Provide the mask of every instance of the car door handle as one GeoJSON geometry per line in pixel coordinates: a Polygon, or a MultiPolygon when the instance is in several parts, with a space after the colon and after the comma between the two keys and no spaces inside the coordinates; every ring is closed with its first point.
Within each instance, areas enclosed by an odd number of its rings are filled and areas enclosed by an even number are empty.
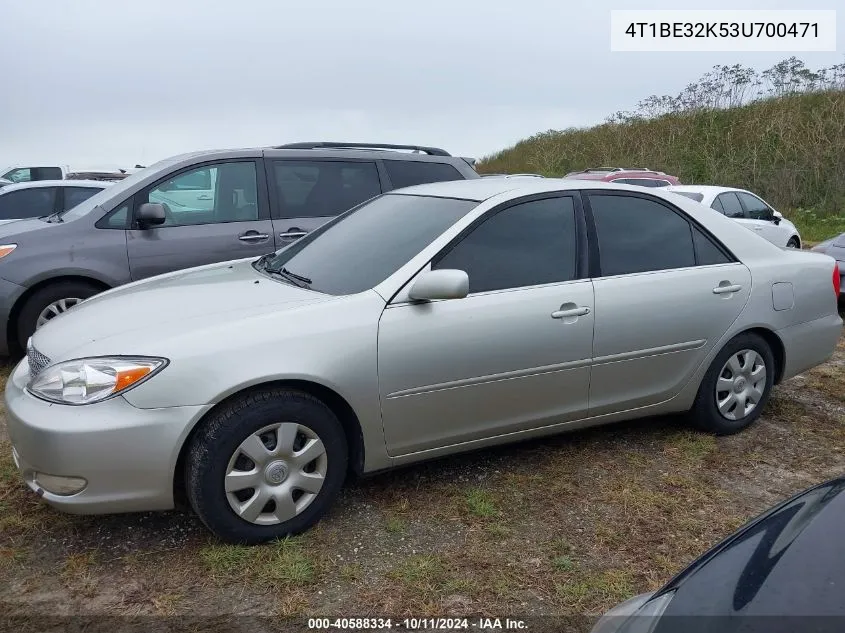
{"type": "Polygon", "coordinates": [[[211,200],[213,199],[212,196],[204,194],[197,196],[197,200],[211,200]]]}
{"type": "Polygon", "coordinates": [[[590,313],[590,307],[577,307],[569,309],[558,310],[551,313],[551,317],[554,319],[558,319],[576,317],[582,316],[586,315],[590,313]]]}
{"type": "Polygon", "coordinates": [[[290,231],[279,234],[279,237],[286,239],[299,238],[305,236],[307,233],[307,231],[290,231]]]}
{"type": "Polygon", "coordinates": [[[763,229],[763,227],[759,226],[755,226],[754,225],[753,230],[758,231],[762,231],[763,229]]]}
{"type": "Polygon", "coordinates": [[[256,242],[268,240],[270,236],[264,233],[247,233],[239,236],[238,239],[245,242],[256,242]]]}
{"type": "Polygon", "coordinates": [[[727,294],[739,292],[742,288],[742,286],[737,284],[729,284],[725,283],[725,285],[721,284],[713,289],[712,292],[718,295],[723,294],[727,294]]]}

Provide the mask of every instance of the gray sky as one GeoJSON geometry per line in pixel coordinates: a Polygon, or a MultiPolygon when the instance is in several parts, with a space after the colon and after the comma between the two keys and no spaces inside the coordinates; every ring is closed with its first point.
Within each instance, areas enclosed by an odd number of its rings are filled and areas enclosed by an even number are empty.
{"type": "MultiPolygon", "coordinates": [[[[147,164],[176,153],[207,148],[264,145],[303,140],[343,140],[440,145],[456,155],[483,156],[542,130],[593,124],[651,94],[675,93],[715,64],[741,63],[763,70],[791,53],[610,53],[609,37],[610,9],[788,8],[837,9],[838,0],[815,0],[810,8],[795,0],[672,2],[568,2],[564,0],[297,0],[71,0],[1,0],[0,60],[0,165],[44,161],[79,168],[147,164]]],[[[838,53],[795,53],[812,68],[843,62],[845,7],[838,7],[838,53]]]]}

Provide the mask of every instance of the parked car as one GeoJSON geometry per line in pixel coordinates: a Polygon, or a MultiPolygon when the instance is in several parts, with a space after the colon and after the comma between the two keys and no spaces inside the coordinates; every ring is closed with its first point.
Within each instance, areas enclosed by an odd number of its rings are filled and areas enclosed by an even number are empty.
{"type": "MultiPolygon", "coordinates": [[[[835,305],[839,272],[831,257],[802,251],[783,251],[686,198],[660,191],[574,180],[487,178],[416,186],[375,197],[276,253],[171,273],[118,288],[84,302],[41,327],[7,381],[4,409],[15,458],[29,487],[54,507],[79,514],[172,509],[183,489],[192,508],[213,532],[226,541],[255,543],[302,531],[317,521],[334,500],[348,471],[365,473],[462,451],[636,417],[682,412],[699,428],[719,434],[737,433],[758,419],[775,384],[830,358],[843,327],[835,305]]],[[[142,217],[158,214],[163,206],[148,203],[140,208],[142,217]]]]}
{"type": "Polygon", "coordinates": [[[845,233],[838,236],[820,243],[811,249],[812,251],[829,255],[839,262],[840,272],[843,277],[840,282],[840,297],[845,301],[845,233]]]}
{"type": "Polygon", "coordinates": [[[43,180],[60,180],[65,178],[68,171],[68,166],[35,166],[13,165],[0,168],[0,178],[16,183],[43,180]]]}
{"type": "Polygon", "coordinates": [[[619,184],[626,184],[647,187],[663,187],[680,184],[680,180],[676,177],[646,168],[600,167],[567,173],[565,178],[586,180],[594,180],[619,184]]]}
{"type": "Polygon", "coordinates": [[[708,551],[656,592],[638,595],[610,610],[593,628],[592,633],[692,633],[722,631],[760,632],[789,631],[839,632],[845,611],[842,588],[845,583],[845,543],[841,536],[845,515],[845,478],[837,478],[804,491],[764,513],[708,551]]]}
{"type": "Polygon", "coordinates": [[[801,248],[801,237],[796,227],[780,213],[758,196],[749,191],[735,188],[703,185],[668,186],[668,191],[688,197],[729,217],[757,233],[777,246],[792,248],[801,248]]]}
{"type": "Polygon", "coordinates": [[[34,330],[55,315],[104,290],[158,274],[204,264],[265,254],[287,245],[343,211],[387,190],[426,182],[479,177],[467,159],[452,157],[442,149],[425,147],[368,144],[365,150],[350,143],[300,143],[281,147],[200,152],[171,158],[131,175],[61,216],[61,221],[33,219],[0,226],[0,354],[17,345],[21,350],[34,330]]]}
{"type": "Polygon", "coordinates": [[[107,187],[111,183],[100,181],[74,180],[43,180],[10,185],[0,189],[0,223],[23,219],[45,217],[62,213],[81,203],[107,187]]]}

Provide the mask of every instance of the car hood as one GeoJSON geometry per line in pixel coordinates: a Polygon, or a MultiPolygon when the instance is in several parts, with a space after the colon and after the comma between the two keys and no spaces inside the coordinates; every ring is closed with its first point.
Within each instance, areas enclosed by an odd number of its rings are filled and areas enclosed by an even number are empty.
{"type": "Polygon", "coordinates": [[[55,362],[87,354],[92,350],[100,350],[92,353],[127,353],[125,346],[117,343],[114,339],[154,341],[241,319],[284,310],[294,310],[307,305],[336,300],[341,298],[303,289],[264,275],[253,268],[250,260],[240,260],[175,272],[126,285],[93,297],[51,321],[36,332],[32,339],[34,347],[55,362]],[[102,351],[113,347],[115,351],[102,351]]]}
{"type": "MultiPolygon", "coordinates": [[[[812,615],[845,615],[845,604],[842,600],[842,588],[845,584],[845,541],[840,536],[845,513],[845,478],[839,478],[806,490],[763,514],[710,550],[672,580],[658,594],[674,589],[675,594],[663,616],[791,615],[802,617],[812,615]]],[[[658,625],[656,633],[664,630],[658,625]]],[[[693,627],[685,630],[704,630],[693,627]]]]}
{"type": "Polygon", "coordinates": [[[37,218],[0,220],[0,241],[19,234],[46,227],[58,226],[60,223],[51,224],[37,218]]]}

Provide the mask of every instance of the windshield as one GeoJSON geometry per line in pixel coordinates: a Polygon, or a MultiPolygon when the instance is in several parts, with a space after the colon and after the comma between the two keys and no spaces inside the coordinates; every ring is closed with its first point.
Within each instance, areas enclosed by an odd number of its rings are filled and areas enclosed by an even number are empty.
{"type": "Polygon", "coordinates": [[[703,194],[698,193],[683,191],[672,190],[672,193],[675,193],[691,199],[700,203],[703,199],[703,194]]]}
{"type": "Polygon", "coordinates": [[[268,272],[285,270],[286,274],[307,280],[307,286],[316,291],[336,295],[354,294],[372,288],[392,274],[448,228],[477,205],[478,201],[397,194],[387,194],[376,198],[340,216],[274,256],[263,258],[256,263],[259,268],[268,272]]]}
{"type": "Polygon", "coordinates": [[[68,220],[86,215],[95,208],[116,198],[123,198],[122,194],[127,191],[140,181],[147,177],[150,173],[159,171],[163,167],[168,164],[174,162],[175,159],[167,159],[144,168],[109,186],[62,214],[63,220],[68,220]]]}

